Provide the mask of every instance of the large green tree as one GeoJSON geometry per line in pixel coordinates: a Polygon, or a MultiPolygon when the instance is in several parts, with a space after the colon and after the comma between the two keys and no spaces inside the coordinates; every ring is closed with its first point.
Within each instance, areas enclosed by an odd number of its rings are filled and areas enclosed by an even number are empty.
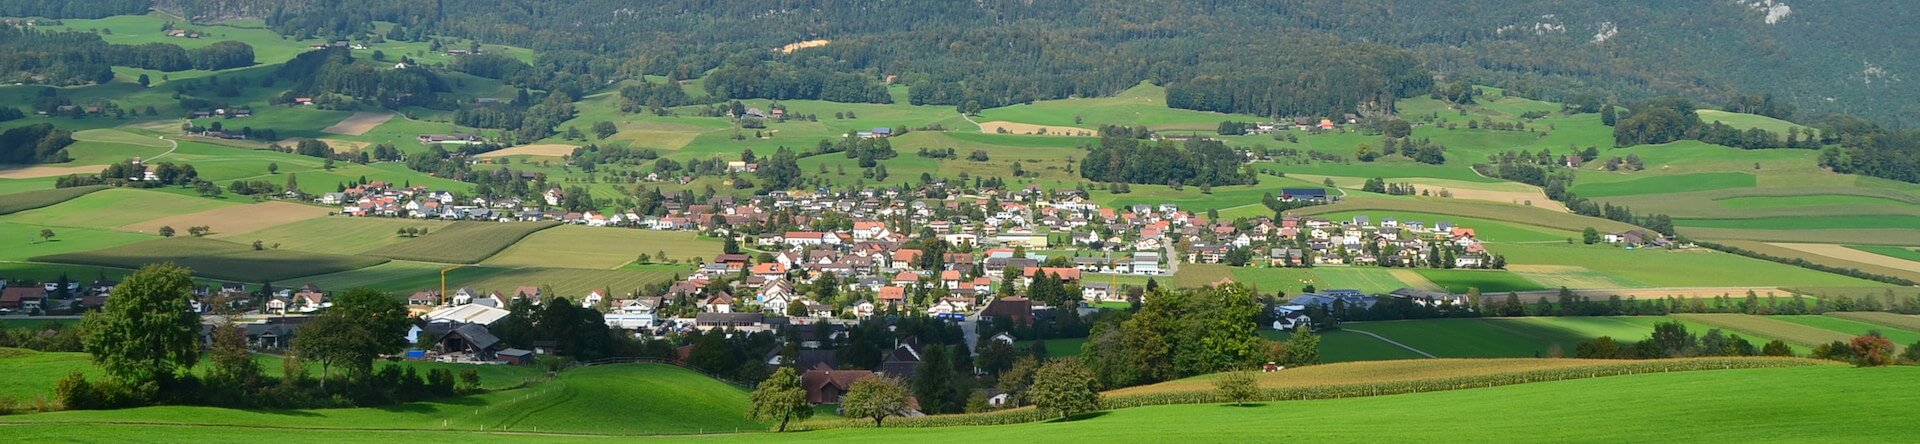
{"type": "Polygon", "coordinates": [[[800,378],[792,367],[781,366],[769,378],[761,382],[750,395],[752,407],[749,412],[750,417],[762,421],[779,420],[778,431],[784,432],[790,420],[810,418],[814,412],[812,405],[808,402],[805,391],[800,384],[800,378]]]}
{"type": "Polygon", "coordinates": [[[909,393],[905,385],[896,379],[884,377],[868,377],[856,381],[842,398],[842,407],[848,417],[872,418],[876,427],[880,427],[885,417],[901,415],[909,411],[908,403],[909,393]]]}
{"type": "Polygon", "coordinates": [[[1098,410],[1100,403],[1098,380],[1092,371],[1077,358],[1063,358],[1047,362],[1035,374],[1033,384],[1027,395],[1036,407],[1049,415],[1065,419],[1075,414],[1098,410]]]}
{"type": "Polygon", "coordinates": [[[405,336],[408,322],[406,305],[399,299],[372,289],[356,288],[334,296],[332,304],[301,329],[295,341],[296,350],[303,358],[322,362],[323,375],[334,365],[345,367],[353,378],[361,378],[371,374],[373,361],[381,355],[400,352],[406,345],[405,336]]]}
{"type": "Polygon", "coordinates": [[[108,375],[124,383],[141,385],[169,380],[179,371],[191,368],[199,359],[200,317],[193,309],[192,278],[190,269],[169,263],[146,266],[130,275],[113,290],[104,309],[88,314],[82,322],[86,333],[84,348],[108,375]]]}

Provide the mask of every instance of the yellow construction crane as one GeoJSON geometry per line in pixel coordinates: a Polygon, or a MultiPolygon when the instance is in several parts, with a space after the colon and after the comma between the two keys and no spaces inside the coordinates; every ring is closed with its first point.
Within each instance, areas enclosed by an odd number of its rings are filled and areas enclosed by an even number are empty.
{"type": "Polygon", "coordinates": [[[462,265],[455,265],[450,267],[440,270],[440,290],[439,297],[441,306],[447,305],[447,273],[462,267],[462,265]]]}

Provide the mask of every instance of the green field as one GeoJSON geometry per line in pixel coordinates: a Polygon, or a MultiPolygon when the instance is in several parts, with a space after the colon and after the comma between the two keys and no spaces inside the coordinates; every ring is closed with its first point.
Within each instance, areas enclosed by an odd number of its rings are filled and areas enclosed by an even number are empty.
{"type": "Polygon", "coordinates": [[[285,249],[337,254],[356,254],[413,240],[396,234],[402,228],[426,229],[430,235],[435,230],[446,227],[452,223],[436,220],[366,217],[321,217],[267,228],[247,233],[234,241],[260,240],[268,244],[279,244],[285,249]]]}
{"type": "Polygon", "coordinates": [[[1856,335],[1809,325],[1819,323],[1803,319],[1798,322],[1790,322],[1784,318],[1765,316],[1738,314],[1675,314],[1674,317],[1692,322],[1721,328],[1735,332],[1779,339],[1789,343],[1811,347],[1836,341],[1846,342],[1856,335]]]}
{"type": "Polygon", "coordinates": [[[536,267],[610,269],[635,261],[639,254],[658,256],[664,251],[665,257],[696,263],[708,261],[721,252],[722,240],[700,237],[693,232],[679,231],[662,231],[566,225],[539,231],[485,261],[484,265],[506,267],[536,267]]]}
{"type": "Polygon", "coordinates": [[[78,424],[125,421],[129,417],[150,424],[174,424],[200,427],[268,424],[293,429],[408,429],[416,431],[485,431],[532,433],[655,434],[714,433],[763,430],[764,425],[743,418],[747,407],[746,391],[673,366],[628,364],[574,369],[551,381],[524,388],[481,395],[376,408],[322,409],[287,411],[225,409],[206,407],[154,407],[108,411],[76,411],[5,417],[9,423],[78,424]]]}
{"type": "Polygon", "coordinates": [[[1822,329],[1853,335],[1865,335],[1876,330],[1903,349],[1909,346],[1920,342],[1920,332],[1839,317],[1816,315],[1792,315],[1788,316],[1770,316],[1769,318],[1822,329]]]}
{"type": "MultiPolygon", "coordinates": [[[[86,353],[68,352],[40,352],[26,349],[0,348],[0,364],[10,370],[4,377],[0,377],[0,399],[13,399],[24,403],[41,396],[51,398],[57,381],[68,374],[77,371],[94,378],[103,374],[86,353]]],[[[415,368],[422,374],[431,369],[441,368],[453,371],[475,370],[481,378],[481,386],[490,390],[513,388],[544,374],[544,370],[530,366],[482,366],[419,361],[399,361],[398,365],[415,368]]],[[[78,324],[78,319],[44,320],[8,318],[0,322],[0,327],[18,327],[24,325],[41,325],[61,323],[69,325],[78,324]]],[[[255,358],[264,370],[276,374],[284,367],[283,359],[274,355],[256,354],[255,358]]],[[[315,376],[323,370],[319,362],[309,362],[310,370],[315,376]]],[[[212,367],[203,362],[192,371],[204,372],[212,367]]]]}
{"type": "Polygon", "coordinates": [[[1747,219],[1675,219],[1674,224],[1681,227],[1772,230],[1861,229],[1912,229],[1920,226],[1920,216],[1902,215],[1881,215],[1879,216],[1824,216],[1782,217],[1747,219]]]}
{"type": "MultiPolygon", "coordinates": [[[[1521,437],[1557,442],[1679,442],[1708,440],[1740,442],[1821,441],[1904,441],[1908,433],[1889,424],[1920,413],[1920,369],[1901,367],[1858,369],[1838,365],[1784,368],[1677,372],[1572,380],[1392,396],[1263,403],[1244,408],[1212,404],[1143,407],[1106,412],[1071,421],[983,427],[848,429],[783,434],[763,433],[708,436],[703,439],[728,442],[978,442],[984,440],[1020,441],[1045,434],[1061,442],[1126,442],[1147,439],[1177,439],[1208,442],[1242,441],[1248,436],[1278,434],[1294,439],[1331,442],[1389,440],[1415,442],[1499,442],[1521,437]],[[1404,422],[1380,423],[1379,418],[1419,411],[1449,411],[1480,405],[1514,413],[1476,416],[1472,421],[1404,422]],[[1695,417],[1710,411],[1715,420],[1673,421],[1675,417],[1695,417]],[[1606,418],[1607,427],[1590,427],[1594,418],[1606,418]],[[1843,410],[1857,413],[1832,417],[1831,412],[1843,410]],[[1765,386],[1768,390],[1741,390],[1747,386],[1765,386]],[[1355,439],[1362,429],[1367,439],[1355,439]]],[[[275,436],[283,442],[386,442],[417,438],[422,430],[436,430],[435,437],[466,442],[524,441],[520,426],[493,433],[476,432],[463,421],[436,427],[422,424],[441,412],[409,410],[368,418],[342,412],[321,412],[322,417],[265,415],[252,413],[184,418],[189,414],[158,407],[149,421],[160,423],[270,421],[283,427],[351,423],[356,430],[309,430],[275,436]],[[396,424],[388,415],[423,419],[396,424]]],[[[246,427],[173,427],[129,424],[55,423],[42,417],[64,416],[78,422],[89,419],[77,414],[8,416],[10,434],[29,441],[64,440],[240,441],[255,438],[260,431],[246,427]]],[[[543,435],[541,441],[604,441],[606,437],[543,435]]],[[[639,427],[624,420],[607,420],[608,427],[629,430],[639,427]]],[[[638,422],[650,422],[652,408],[641,402],[638,422]]],[[[601,418],[601,413],[583,412],[587,418],[601,418]]]]}
{"type": "MultiPolygon", "coordinates": [[[[509,292],[520,286],[551,286],[558,295],[577,299],[590,291],[610,289],[620,296],[645,286],[688,274],[692,268],[684,265],[633,265],[611,270],[530,267],[526,268],[504,268],[480,265],[455,267],[447,273],[448,290],[469,287],[482,291],[509,292]]],[[[392,293],[403,294],[441,287],[440,270],[450,268],[444,264],[403,261],[392,261],[376,266],[335,273],[309,276],[293,281],[301,284],[314,283],[323,288],[366,287],[392,293]]]]}
{"type": "Polygon", "coordinates": [[[33,257],[32,261],[135,269],[153,263],[171,262],[193,269],[196,276],[211,278],[255,282],[265,279],[276,280],[356,269],[380,264],[387,260],[373,257],[315,253],[281,249],[256,250],[248,245],[203,238],[173,238],[149,240],[100,250],[33,257]]]}
{"type": "Polygon", "coordinates": [[[1572,191],[1583,197],[1594,198],[1647,194],[1653,194],[1751,187],[1757,186],[1755,176],[1744,172],[1721,172],[1652,176],[1605,182],[1590,182],[1585,180],[1594,175],[1581,175],[1582,181],[1576,183],[1572,191]]]}
{"type": "Polygon", "coordinates": [[[1912,204],[1904,201],[1883,197],[1848,195],[1802,195],[1800,196],[1747,196],[1722,199],[1716,201],[1724,207],[1740,209],[1816,206],[1823,205],[1880,205],[1907,206],[1912,204]]]}
{"type": "Polygon", "coordinates": [[[1532,291],[1547,289],[1540,284],[1520,275],[1502,270],[1433,269],[1422,268],[1414,270],[1421,276],[1453,293],[1465,293],[1471,288],[1477,288],[1484,292],[1532,291]]]}
{"type": "Polygon", "coordinates": [[[139,234],[108,230],[31,225],[0,221],[0,247],[0,261],[22,261],[39,256],[81,252],[108,248],[158,238],[157,236],[139,234]],[[52,230],[56,236],[50,239],[39,238],[42,230],[52,230]]]}
{"type": "MultiPolygon", "coordinates": [[[[1441,319],[1342,323],[1342,329],[1371,332],[1440,357],[1547,357],[1556,344],[1563,353],[1571,356],[1578,342],[1591,340],[1600,336],[1609,336],[1621,342],[1636,342],[1650,337],[1655,323],[1678,320],[1662,316],[1616,316],[1612,317],[1539,317],[1505,318],[1441,319]]],[[[1702,335],[1710,328],[1709,324],[1687,319],[1677,319],[1687,324],[1689,332],[1702,335]]],[[[1764,344],[1767,340],[1748,333],[1740,333],[1756,345],[1764,344]]]]}
{"type": "Polygon", "coordinates": [[[109,189],[105,186],[85,186],[59,189],[50,189],[7,194],[0,194],[0,215],[10,214],[55,205],[98,191],[109,189]]]}
{"type": "Polygon", "coordinates": [[[425,236],[367,251],[367,255],[414,261],[465,264],[478,263],[504,250],[535,232],[560,225],[552,222],[526,223],[517,222],[509,223],[463,221],[432,231],[425,236]]]}
{"type": "Polygon", "coordinates": [[[27,224],[67,227],[110,229],[163,217],[204,211],[231,204],[219,201],[157,191],[115,188],[86,194],[55,205],[20,212],[0,217],[0,221],[27,224]]]}
{"type": "MultiPolygon", "coordinates": [[[[1340,330],[1318,332],[1320,340],[1319,350],[1321,362],[1332,363],[1367,361],[1417,359],[1425,357],[1406,349],[1360,333],[1340,330]]],[[[1291,333],[1282,331],[1272,330],[1262,326],[1258,333],[1264,338],[1271,341],[1285,342],[1291,333]]]]}

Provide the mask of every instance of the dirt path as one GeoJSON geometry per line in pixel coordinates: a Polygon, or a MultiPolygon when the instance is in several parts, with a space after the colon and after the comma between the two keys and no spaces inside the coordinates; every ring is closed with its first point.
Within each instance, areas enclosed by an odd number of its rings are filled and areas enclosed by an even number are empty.
{"type": "Polygon", "coordinates": [[[1342,330],[1363,334],[1402,348],[1417,354],[1430,358],[1437,358],[1437,356],[1431,354],[1396,341],[1392,340],[1371,332],[1360,330],[1356,330],[1348,328],[1343,328],[1342,330]]]}

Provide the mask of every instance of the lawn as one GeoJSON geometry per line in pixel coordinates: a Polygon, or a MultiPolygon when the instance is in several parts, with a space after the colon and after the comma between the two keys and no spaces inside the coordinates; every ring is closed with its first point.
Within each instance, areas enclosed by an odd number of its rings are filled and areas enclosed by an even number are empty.
{"type": "Polygon", "coordinates": [[[54,384],[61,378],[78,369],[92,378],[104,374],[92,364],[90,356],[82,353],[52,353],[14,348],[0,348],[0,361],[7,370],[4,377],[0,377],[0,400],[10,399],[29,407],[35,397],[45,397],[51,402],[54,384]]]}
{"type": "Polygon", "coordinates": [[[1044,342],[1044,347],[1049,357],[1078,357],[1082,355],[1087,338],[1058,338],[1054,339],[1015,341],[1014,347],[1024,350],[1031,347],[1038,342],[1044,342]]]}
{"type": "Polygon", "coordinates": [[[510,223],[463,221],[430,232],[425,236],[367,251],[368,255],[404,260],[428,262],[469,264],[480,262],[504,250],[535,232],[560,225],[552,222],[527,223],[515,222],[510,223]]]}
{"type": "MultiPolygon", "coordinates": [[[[414,433],[456,431],[499,431],[530,433],[665,434],[711,433],[764,430],[765,425],[743,418],[748,406],[746,391],[676,366],[639,364],[598,366],[567,371],[555,380],[525,388],[472,396],[378,408],[318,409],[287,411],[222,409],[207,407],[154,407],[107,411],[75,411],[5,417],[8,423],[77,424],[126,421],[133,417],[144,423],[204,426],[247,426],[266,424],[288,429],[409,429],[414,433]]],[[[298,437],[307,433],[284,434],[298,437]]]]}
{"type": "Polygon", "coordinates": [[[151,240],[98,250],[33,257],[32,261],[135,269],[149,264],[171,262],[193,269],[195,275],[200,277],[255,282],[265,279],[283,280],[288,278],[356,269],[380,264],[386,260],[381,258],[317,253],[280,249],[257,250],[247,245],[211,239],[189,237],[151,240]]]}
{"type": "Polygon", "coordinates": [[[1102,125],[1125,125],[1144,126],[1157,130],[1195,130],[1209,133],[1218,128],[1219,123],[1226,120],[1249,121],[1271,120],[1255,116],[1175,109],[1166,106],[1164,88],[1144,82],[1111,97],[1047,100],[984,110],[974,120],[981,122],[1002,121],[1057,127],[1097,128],[1102,125]]]}
{"type": "Polygon", "coordinates": [[[482,264],[491,266],[611,269],[636,260],[640,254],[698,262],[708,261],[721,251],[722,241],[711,238],[703,238],[692,232],[682,231],[660,231],[567,225],[539,231],[516,243],[499,254],[488,259],[482,264]]]}

